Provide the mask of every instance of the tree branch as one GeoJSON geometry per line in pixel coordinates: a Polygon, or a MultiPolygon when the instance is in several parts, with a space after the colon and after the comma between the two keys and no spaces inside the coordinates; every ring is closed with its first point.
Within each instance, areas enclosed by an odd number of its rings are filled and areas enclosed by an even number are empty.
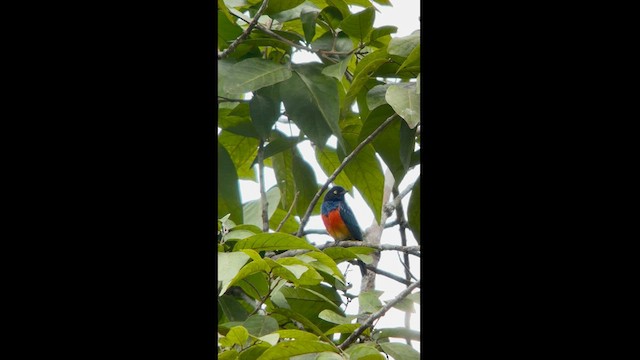
{"type": "Polygon", "coordinates": [[[300,226],[296,236],[301,238],[304,227],[308,221],[312,211],[315,205],[318,201],[320,197],[330,184],[353,158],[370,142],[388,125],[396,118],[397,114],[395,113],[388,118],[364,140],[346,157],[344,159],[340,165],[327,180],[314,196],[305,214],[301,220],[300,226]]]}
{"type": "MultiPolygon", "coordinates": [[[[341,241],[337,242],[330,242],[316,247],[319,251],[332,247],[342,247],[346,248],[351,247],[367,247],[382,251],[398,251],[403,252],[420,257],[420,246],[404,246],[388,244],[384,244],[376,245],[362,241],[341,241]]],[[[275,259],[293,256],[306,253],[313,250],[299,249],[294,250],[288,250],[282,253],[272,255],[268,254],[265,256],[275,259]]]]}
{"type": "Polygon", "coordinates": [[[230,44],[228,48],[223,51],[223,52],[218,54],[218,59],[223,59],[229,55],[243,40],[247,38],[253,29],[257,24],[258,20],[267,7],[269,0],[264,0],[262,4],[249,24],[248,28],[237,38],[230,44]]]}
{"type": "Polygon", "coordinates": [[[416,288],[420,286],[420,279],[418,281],[410,285],[382,308],[378,311],[370,315],[356,331],[349,336],[343,343],[338,346],[339,349],[344,350],[360,336],[366,329],[372,325],[375,320],[381,317],[392,307],[406,297],[416,288]]]}
{"type": "Polygon", "coordinates": [[[294,196],[294,198],[290,207],[286,215],[283,219],[279,224],[275,231],[275,232],[279,232],[282,227],[287,219],[289,218],[296,204],[300,191],[297,191],[294,196]]]}
{"type": "MultiPolygon", "coordinates": [[[[412,284],[412,282],[392,273],[382,270],[377,267],[372,266],[370,265],[366,265],[366,268],[371,271],[376,273],[377,274],[387,277],[398,282],[408,286],[412,284]]],[[[354,264],[352,265],[357,265],[357,262],[354,260],[349,260],[349,263],[354,264]]]]}
{"type": "Polygon", "coordinates": [[[388,203],[384,205],[383,209],[384,209],[385,213],[387,213],[387,216],[391,216],[392,212],[396,209],[398,208],[401,203],[401,201],[413,188],[417,182],[417,181],[412,184],[408,186],[401,193],[396,196],[394,196],[394,199],[388,203]]]}

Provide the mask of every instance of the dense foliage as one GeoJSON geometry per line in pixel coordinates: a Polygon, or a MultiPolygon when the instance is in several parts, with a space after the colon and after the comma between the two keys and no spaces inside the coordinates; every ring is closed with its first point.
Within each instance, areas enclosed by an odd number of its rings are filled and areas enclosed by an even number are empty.
{"type": "MultiPolygon", "coordinates": [[[[377,7],[381,11],[391,3],[386,0],[340,0],[218,0],[218,144],[218,345],[219,359],[384,359],[386,353],[396,359],[417,359],[420,355],[407,343],[393,342],[388,338],[420,339],[419,332],[404,328],[378,329],[368,326],[359,337],[360,343],[347,338],[363,325],[358,316],[345,314],[347,282],[338,267],[339,263],[355,259],[370,263],[374,247],[363,246],[317,248],[304,237],[306,218],[320,213],[319,191],[321,187],[312,168],[296,146],[308,140],[314,145],[316,159],[328,177],[347,159],[348,163],[332,182],[350,191],[355,187],[372,210],[378,222],[385,219],[383,198],[385,177],[378,156],[390,170],[398,186],[408,170],[421,162],[418,149],[420,113],[420,30],[408,36],[394,38],[395,26],[373,27],[377,7]],[[278,184],[263,192],[265,203],[259,199],[242,204],[238,179],[257,181],[263,186],[261,167],[273,168],[278,184]],[[290,61],[295,50],[316,53],[322,62],[295,64],[290,61]],[[276,130],[275,123],[290,122],[301,131],[298,137],[276,130]],[[332,136],[337,139],[335,149],[327,143],[332,136]],[[350,154],[363,142],[367,143],[350,158],[350,154]]],[[[386,308],[380,300],[381,291],[372,290],[358,294],[361,315],[365,317],[386,308]]],[[[407,210],[407,226],[419,243],[419,186],[417,182],[407,210]]],[[[420,294],[407,292],[392,305],[404,311],[411,311],[420,294]]]]}

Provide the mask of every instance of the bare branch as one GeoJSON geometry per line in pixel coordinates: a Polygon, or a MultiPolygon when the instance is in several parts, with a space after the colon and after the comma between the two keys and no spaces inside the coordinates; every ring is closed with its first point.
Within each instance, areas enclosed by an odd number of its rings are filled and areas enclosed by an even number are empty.
{"type": "Polygon", "coordinates": [[[287,219],[289,218],[295,206],[300,192],[298,191],[297,191],[294,196],[294,198],[290,207],[286,215],[283,219],[279,224],[275,231],[275,232],[279,232],[282,227],[287,219]]]}
{"type": "Polygon", "coordinates": [[[387,215],[390,216],[395,209],[398,208],[401,203],[401,201],[413,188],[416,185],[417,181],[412,184],[408,186],[397,196],[394,196],[394,199],[388,203],[384,205],[384,210],[387,215]]]}
{"type": "MultiPolygon", "coordinates": [[[[319,251],[332,247],[367,247],[382,251],[398,251],[403,252],[420,257],[420,246],[404,246],[388,244],[383,244],[377,245],[362,241],[341,241],[337,242],[330,242],[316,247],[319,251]]],[[[296,250],[289,250],[279,254],[275,254],[270,257],[268,253],[266,256],[275,259],[293,256],[305,253],[313,250],[298,249],[296,250]]]]}
{"type": "Polygon", "coordinates": [[[392,307],[406,297],[411,294],[414,289],[420,286],[420,279],[418,281],[410,285],[382,308],[378,311],[370,315],[357,330],[349,336],[343,343],[338,346],[339,349],[344,350],[360,336],[366,329],[372,325],[375,320],[381,317],[392,307]]]}
{"type": "Polygon", "coordinates": [[[258,20],[267,7],[269,0],[264,0],[264,1],[249,24],[248,28],[237,38],[230,44],[228,48],[223,51],[223,52],[218,54],[218,59],[223,59],[229,55],[243,40],[247,38],[253,29],[257,24],[258,20]]]}
{"type": "MultiPolygon", "coordinates": [[[[412,284],[410,280],[407,280],[401,277],[389,272],[382,270],[377,267],[375,267],[370,265],[366,265],[366,268],[371,271],[376,273],[377,274],[387,277],[398,282],[408,286],[412,284]]],[[[357,262],[354,260],[349,260],[350,264],[357,265],[357,262]]]]}
{"type": "Polygon", "coordinates": [[[370,142],[388,125],[396,118],[397,114],[395,113],[388,118],[364,140],[346,157],[344,159],[340,165],[317,192],[311,202],[305,214],[301,220],[300,226],[296,236],[301,237],[303,232],[304,227],[308,221],[312,211],[315,205],[318,201],[320,197],[330,184],[353,158],[370,142]]]}

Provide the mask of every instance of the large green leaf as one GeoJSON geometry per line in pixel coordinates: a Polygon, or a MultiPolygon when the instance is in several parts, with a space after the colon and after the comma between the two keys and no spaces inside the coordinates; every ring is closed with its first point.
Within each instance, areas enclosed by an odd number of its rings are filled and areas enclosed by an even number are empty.
{"type": "Polygon", "coordinates": [[[287,360],[295,356],[304,354],[324,352],[338,352],[338,349],[328,343],[320,341],[300,340],[293,340],[291,341],[283,341],[266,350],[257,360],[287,360]]]}
{"type": "MultiPolygon", "coordinates": [[[[247,224],[254,225],[262,229],[263,224],[261,199],[257,199],[247,202],[243,207],[243,211],[244,223],[247,224]]],[[[280,191],[278,187],[275,186],[266,191],[267,204],[267,215],[269,219],[276,210],[280,201],[280,191]]]]}
{"type": "Polygon", "coordinates": [[[237,223],[243,223],[243,215],[237,174],[236,169],[231,158],[222,144],[218,144],[218,215],[221,217],[230,213],[230,218],[237,223]]]}
{"type": "Polygon", "coordinates": [[[295,19],[299,19],[302,12],[320,11],[320,9],[310,1],[306,1],[293,8],[273,14],[269,14],[271,18],[281,23],[284,23],[295,19]]]}
{"type": "MultiPolygon", "coordinates": [[[[243,99],[244,94],[240,93],[230,93],[225,90],[225,84],[234,80],[227,77],[231,68],[237,61],[236,59],[226,58],[227,59],[222,59],[217,62],[218,69],[217,74],[217,96],[222,97],[229,99],[243,99]]],[[[229,107],[231,108],[236,106],[239,102],[224,102],[219,104],[219,108],[229,107]]]]}
{"type": "MultiPolygon", "coordinates": [[[[315,174],[312,168],[302,157],[296,149],[295,149],[292,161],[293,175],[297,190],[299,194],[296,206],[297,213],[300,217],[304,216],[308,207],[318,190],[319,186],[317,182],[315,174]]],[[[321,203],[319,201],[314,208],[311,214],[319,214],[321,203]]]]}
{"type": "Polygon", "coordinates": [[[393,108],[407,123],[412,130],[420,121],[420,98],[416,91],[416,83],[402,83],[400,84],[394,84],[388,88],[385,98],[387,101],[393,108]]]}
{"type": "Polygon", "coordinates": [[[323,332],[334,326],[329,322],[323,320],[318,317],[319,313],[323,310],[329,309],[339,314],[343,315],[344,311],[334,303],[324,296],[318,293],[303,287],[299,287],[295,288],[291,287],[284,287],[279,290],[285,298],[290,307],[291,310],[300,314],[314,323],[323,332]]]}
{"type": "Polygon", "coordinates": [[[407,215],[409,228],[412,232],[418,244],[420,244],[420,221],[421,223],[420,214],[420,176],[419,176],[415,185],[414,185],[408,206],[407,215]]]}
{"type": "Polygon", "coordinates": [[[269,286],[268,275],[263,272],[258,272],[247,276],[240,281],[234,285],[241,287],[247,295],[256,300],[260,300],[269,293],[269,286]]]}
{"type": "Polygon", "coordinates": [[[267,15],[276,14],[281,12],[287,10],[294,8],[306,1],[304,0],[279,0],[275,1],[271,0],[266,8],[264,13],[267,15]]]}
{"type": "Polygon", "coordinates": [[[233,93],[243,93],[257,90],[261,88],[281,82],[291,77],[291,71],[287,66],[278,64],[273,62],[256,58],[250,58],[241,61],[233,65],[230,69],[226,77],[235,80],[232,82],[227,82],[224,87],[225,91],[233,93]]]}
{"type": "Polygon", "coordinates": [[[331,134],[335,135],[339,142],[343,141],[340,135],[339,121],[339,108],[338,85],[335,79],[322,74],[322,64],[314,63],[307,63],[295,67],[293,76],[288,80],[280,84],[280,92],[289,118],[318,146],[322,148],[331,134]]]}
{"type": "Polygon", "coordinates": [[[379,106],[387,104],[385,97],[387,89],[393,84],[383,84],[381,85],[377,85],[367,92],[366,97],[367,105],[369,110],[373,110],[379,106]]]}
{"type": "Polygon", "coordinates": [[[239,179],[256,180],[256,175],[254,170],[251,166],[253,160],[257,154],[259,142],[259,140],[254,138],[238,135],[230,132],[226,130],[222,130],[218,136],[218,141],[227,151],[236,169],[239,179]]]}
{"type": "Polygon", "coordinates": [[[284,329],[282,330],[278,330],[277,332],[280,336],[280,338],[285,339],[289,339],[310,340],[318,340],[318,336],[308,332],[300,330],[294,329],[284,329]]]}
{"type": "MultiPolygon", "coordinates": [[[[292,233],[296,233],[299,227],[299,222],[295,218],[293,212],[287,219],[280,230],[280,232],[292,234],[292,233]]],[[[282,221],[286,215],[288,210],[285,210],[279,207],[275,211],[273,215],[270,219],[270,228],[275,230],[279,225],[282,221]]]]}
{"type": "Polygon", "coordinates": [[[238,300],[231,296],[227,295],[223,295],[218,298],[218,302],[219,308],[223,313],[229,321],[242,321],[246,320],[249,314],[247,310],[240,304],[238,300]]]}
{"type": "Polygon", "coordinates": [[[411,53],[420,43],[420,34],[418,30],[412,34],[405,37],[401,37],[393,38],[389,44],[387,52],[392,55],[396,55],[407,58],[411,53]]]}
{"type": "Polygon", "coordinates": [[[349,356],[349,360],[386,360],[386,357],[381,354],[375,347],[375,343],[371,342],[359,344],[354,344],[348,347],[345,351],[349,356]]]}
{"type": "Polygon", "coordinates": [[[417,65],[417,69],[419,69],[420,63],[420,44],[416,44],[418,45],[411,51],[407,58],[398,69],[397,72],[399,72],[404,69],[410,67],[415,71],[417,65]]]}
{"type": "Polygon", "coordinates": [[[275,332],[279,328],[277,321],[273,318],[269,316],[261,315],[253,315],[244,321],[243,325],[248,331],[248,333],[254,336],[259,337],[275,332]]]}
{"type": "Polygon", "coordinates": [[[218,281],[222,283],[222,289],[220,294],[224,294],[232,280],[250,258],[249,255],[242,252],[233,252],[229,253],[219,252],[217,254],[218,265],[217,269],[218,281]]]}
{"type": "Polygon", "coordinates": [[[302,24],[306,42],[309,43],[314,39],[316,32],[316,20],[319,14],[319,11],[309,11],[307,12],[302,12],[300,17],[302,24]]]}
{"type": "MultiPolygon", "coordinates": [[[[293,175],[293,153],[291,149],[278,153],[273,156],[273,167],[278,187],[280,188],[281,194],[281,207],[286,210],[290,208],[296,193],[296,187],[293,175]]],[[[293,214],[297,214],[297,211],[293,214]]]]}
{"type": "Polygon", "coordinates": [[[322,71],[323,74],[333,77],[340,81],[344,76],[348,66],[351,61],[353,54],[351,54],[335,64],[325,67],[322,71]]]}
{"type": "Polygon", "coordinates": [[[342,22],[340,28],[352,38],[361,42],[365,42],[364,41],[372,30],[375,17],[375,11],[373,7],[369,7],[358,13],[352,14],[346,17],[342,22]]]}
{"type": "Polygon", "coordinates": [[[283,233],[266,233],[262,234],[258,234],[248,238],[240,240],[235,244],[234,251],[242,249],[253,249],[257,251],[268,251],[285,250],[298,249],[317,250],[316,248],[304,240],[295,236],[283,233]]]}
{"type": "MultiPolygon", "coordinates": [[[[344,15],[342,10],[338,7],[334,6],[329,6],[322,9],[319,16],[322,19],[328,24],[330,28],[334,30],[337,29],[340,24],[346,15],[344,15]]],[[[347,13],[350,14],[350,12],[347,7],[347,13]]]]}
{"type": "Polygon", "coordinates": [[[270,266],[262,259],[250,262],[244,266],[240,270],[234,277],[229,284],[229,287],[233,286],[237,284],[247,277],[254,274],[262,272],[267,273],[271,270],[270,266]]]}
{"type": "MultiPolygon", "coordinates": [[[[299,138],[279,137],[271,141],[265,146],[264,151],[264,159],[266,160],[275,155],[279,153],[287,150],[291,150],[299,142],[299,138]]],[[[258,164],[258,156],[254,160],[253,164],[258,164]]]]}
{"type": "Polygon", "coordinates": [[[253,96],[249,103],[251,119],[255,129],[262,139],[267,139],[271,132],[273,126],[280,116],[280,100],[277,86],[268,86],[254,92],[253,96]]]}
{"type": "Polygon", "coordinates": [[[329,269],[330,271],[329,273],[335,276],[344,281],[344,278],[342,273],[333,259],[326,254],[322,252],[318,251],[315,251],[304,254],[298,256],[302,257],[315,259],[315,261],[309,262],[313,267],[317,263],[321,264],[329,269]]]}
{"type": "MultiPolygon", "coordinates": [[[[347,34],[340,32],[335,38],[332,32],[327,32],[315,40],[311,43],[311,47],[316,50],[334,51],[344,53],[347,53],[353,50],[353,41],[349,38],[347,34]]],[[[346,54],[344,55],[336,56],[335,59],[341,59],[347,56],[346,54]]]]}
{"type": "MultiPolygon", "coordinates": [[[[347,175],[361,194],[363,198],[372,211],[377,222],[380,222],[382,207],[382,202],[384,183],[384,177],[381,166],[376,156],[376,152],[371,144],[367,144],[361,150],[348,164],[344,169],[347,175]]],[[[346,125],[343,130],[343,135],[352,150],[359,144],[358,139],[360,129],[360,125],[346,125]]]]}
{"type": "Polygon", "coordinates": [[[222,108],[218,110],[218,127],[238,135],[255,138],[259,138],[258,132],[251,121],[248,111],[249,111],[249,105],[245,103],[240,103],[232,109],[222,108]]]}
{"type": "Polygon", "coordinates": [[[358,298],[360,306],[361,312],[365,312],[374,313],[379,310],[383,307],[382,302],[378,299],[384,292],[377,290],[370,291],[364,291],[360,293],[358,298]]]}
{"type": "MultiPolygon", "coordinates": [[[[400,183],[406,171],[400,158],[400,150],[408,151],[409,156],[413,149],[403,149],[407,145],[401,143],[400,132],[401,120],[393,121],[382,130],[372,142],[373,146],[392,173],[397,183],[400,183]]],[[[386,119],[395,114],[394,110],[388,105],[383,105],[372,111],[363,126],[357,142],[361,142],[383,123],[386,119]]]]}
{"type": "Polygon", "coordinates": [[[363,60],[359,62],[354,72],[355,76],[348,90],[343,104],[342,105],[342,110],[344,111],[350,108],[357,95],[361,93],[370,80],[374,78],[373,74],[377,68],[388,62],[389,58],[385,51],[378,50],[363,58],[363,60]]]}
{"type": "Polygon", "coordinates": [[[397,32],[398,28],[395,26],[385,25],[387,26],[383,26],[376,28],[374,28],[371,32],[370,37],[371,41],[373,41],[381,37],[389,35],[397,32]]]}
{"type": "Polygon", "coordinates": [[[227,17],[224,11],[218,10],[218,27],[217,31],[218,39],[218,46],[220,50],[226,49],[230,43],[234,41],[236,38],[242,34],[243,30],[240,26],[232,22],[227,17]]]}
{"type": "Polygon", "coordinates": [[[379,344],[383,351],[391,356],[395,359],[410,360],[420,360],[420,353],[415,350],[412,346],[402,343],[386,343],[380,342],[379,344]]]}

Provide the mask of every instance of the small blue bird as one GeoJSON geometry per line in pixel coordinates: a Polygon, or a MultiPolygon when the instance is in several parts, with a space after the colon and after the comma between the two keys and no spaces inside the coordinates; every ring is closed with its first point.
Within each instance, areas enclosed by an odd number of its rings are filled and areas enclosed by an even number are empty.
{"type": "MultiPolygon", "coordinates": [[[[326,193],[321,209],[321,216],[326,229],[331,236],[337,241],[352,239],[354,240],[363,241],[362,232],[354,216],[352,211],[347,204],[344,197],[346,190],[339,186],[335,186],[326,193]]],[[[360,269],[363,276],[366,275],[366,266],[361,260],[357,260],[360,269]]]]}

